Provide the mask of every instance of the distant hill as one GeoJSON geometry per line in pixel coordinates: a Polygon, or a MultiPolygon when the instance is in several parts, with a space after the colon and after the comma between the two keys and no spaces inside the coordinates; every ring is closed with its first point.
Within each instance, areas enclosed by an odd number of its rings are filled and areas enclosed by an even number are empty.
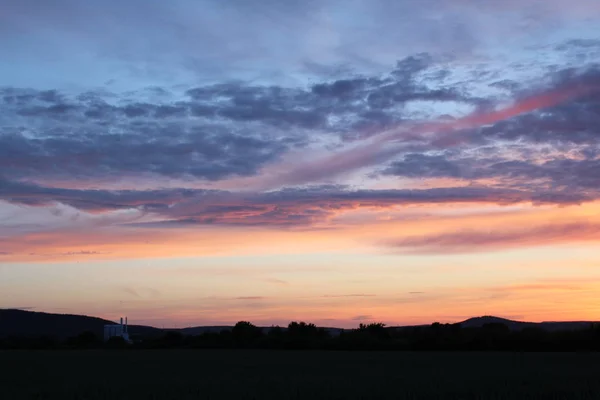
{"type": "MultiPolygon", "coordinates": [[[[86,331],[90,331],[101,337],[103,334],[103,327],[107,324],[115,324],[115,322],[106,320],[100,318],[87,316],[66,314],[58,314],[11,309],[0,309],[0,337],[13,336],[49,336],[62,339],[74,336],[86,331]]],[[[129,330],[131,334],[142,334],[161,333],[160,329],[144,326],[130,325],[129,330]]]]}
{"type": "Polygon", "coordinates": [[[487,324],[503,324],[507,326],[510,330],[520,330],[526,327],[534,327],[540,324],[534,323],[516,321],[512,320],[498,317],[490,316],[483,316],[481,317],[477,317],[471,318],[459,323],[461,327],[466,328],[479,328],[487,324]]]}
{"type": "Polygon", "coordinates": [[[515,331],[521,330],[525,328],[539,328],[548,331],[556,331],[579,330],[591,327],[589,326],[595,322],[587,321],[550,322],[530,322],[516,321],[508,319],[491,316],[484,316],[480,317],[471,318],[459,323],[464,328],[479,328],[486,324],[495,323],[500,323],[506,325],[510,330],[515,331]]]}
{"type": "Polygon", "coordinates": [[[0,337],[12,335],[21,336],[51,336],[63,338],[77,335],[85,331],[92,331],[98,335],[102,334],[104,325],[114,323],[110,321],[98,318],[78,315],[60,314],[56,314],[9,309],[2,309],[0,312],[0,337]]]}
{"type": "MultiPolygon", "coordinates": [[[[10,309],[0,309],[0,337],[13,336],[51,336],[62,339],[75,336],[86,331],[90,331],[101,337],[103,333],[103,326],[107,324],[114,324],[115,322],[88,316],[64,314],[57,314],[10,309]]],[[[548,331],[569,330],[576,330],[588,328],[592,322],[586,321],[562,322],[544,322],[538,323],[517,321],[491,316],[482,316],[468,319],[458,323],[463,327],[477,328],[490,323],[503,323],[512,330],[520,330],[530,327],[537,327],[548,331]]],[[[200,326],[165,330],[149,326],[137,325],[129,325],[129,331],[131,335],[158,335],[168,331],[180,332],[185,335],[197,335],[207,332],[219,332],[223,330],[231,330],[233,326],[200,326]]],[[[333,337],[338,335],[345,330],[343,328],[325,328],[333,337]]],[[[395,329],[404,329],[412,327],[391,327],[395,329]]],[[[263,331],[268,331],[271,327],[262,327],[263,331]]]]}

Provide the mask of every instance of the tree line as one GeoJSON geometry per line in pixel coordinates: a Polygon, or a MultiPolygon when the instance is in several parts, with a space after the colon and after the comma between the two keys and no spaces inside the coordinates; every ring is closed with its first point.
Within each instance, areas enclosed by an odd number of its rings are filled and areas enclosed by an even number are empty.
{"type": "Polygon", "coordinates": [[[106,342],[92,332],[84,332],[77,336],[62,340],[50,337],[8,337],[0,340],[0,349],[94,349],[168,349],[172,348],[191,349],[253,349],[336,350],[394,350],[417,351],[600,351],[600,325],[591,325],[587,329],[551,332],[535,327],[527,327],[520,330],[511,331],[504,323],[489,323],[477,328],[471,327],[463,327],[459,324],[445,324],[435,323],[427,326],[398,328],[390,328],[381,323],[361,324],[355,329],[345,330],[336,335],[311,323],[299,322],[292,322],[285,328],[277,326],[265,330],[245,321],[240,321],[231,329],[214,332],[207,332],[197,335],[185,335],[177,331],[167,331],[158,335],[132,336],[133,343],[125,343],[121,337],[115,337],[106,342]]]}

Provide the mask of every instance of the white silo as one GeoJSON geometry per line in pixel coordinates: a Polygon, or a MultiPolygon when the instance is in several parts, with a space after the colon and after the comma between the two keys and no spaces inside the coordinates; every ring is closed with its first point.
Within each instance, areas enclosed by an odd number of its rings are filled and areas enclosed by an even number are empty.
{"type": "Polygon", "coordinates": [[[122,337],[127,343],[131,343],[128,332],[127,317],[125,317],[125,324],[123,324],[123,319],[121,316],[119,324],[114,324],[104,325],[104,341],[108,341],[112,337],[122,337]]]}

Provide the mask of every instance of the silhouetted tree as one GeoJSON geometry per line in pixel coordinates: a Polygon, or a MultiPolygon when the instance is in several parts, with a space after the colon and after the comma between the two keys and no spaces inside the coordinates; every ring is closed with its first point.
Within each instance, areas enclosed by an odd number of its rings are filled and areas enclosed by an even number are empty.
{"type": "Polygon", "coordinates": [[[120,336],[113,336],[108,339],[105,344],[105,347],[109,349],[123,349],[127,348],[128,345],[126,341],[120,336]]]}
{"type": "Polygon", "coordinates": [[[251,347],[256,344],[257,340],[261,337],[262,333],[261,329],[257,327],[249,322],[245,321],[239,321],[233,328],[231,334],[232,334],[233,342],[236,347],[251,347]]]}
{"type": "Polygon", "coordinates": [[[277,326],[274,326],[269,329],[265,338],[264,339],[265,347],[270,348],[274,348],[276,349],[284,347],[285,333],[281,327],[277,326]]]}
{"type": "Polygon", "coordinates": [[[389,332],[386,328],[384,323],[374,323],[364,324],[360,323],[358,330],[364,332],[378,339],[387,339],[390,337],[389,332]]]}
{"type": "Polygon", "coordinates": [[[169,331],[162,337],[161,341],[163,345],[163,347],[171,348],[176,347],[181,347],[183,344],[183,334],[179,332],[173,331],[169,331]]]}
{"type": "Polygon", "coordinates": [[[295,349],[322,348],[329,337],[328,332],[322,328],[319,328],[315,325],[311,323],[293,321],[288,326],[286,334],[287,338],[286,343],[286,348],[295,349]]]}
{"type": "MultiPolygon", "coordinates": [[[[482,350],[515,351],[585,351],[600,350],[600,325],[593,324],[574,330],[550,331],[544,329],[540,326],[526,325],[521,329],[501,323],[487,323],[481,326],[463,327],[459,324],[448,324],[434,323],[428,326],[397,328],[388,328],[382,323],[362,323],[355,329],[342,331],[338,336],[331,337],[328,331],[311,323],[291,321],[287,328],[271,327],[265,334],[261,329],[246,321],[240,321],[231,329],[225,329],[220,332],[205,332],[197,336],[184,335],[178,331],[168,331],[157,335],[156,331],[141,334],[135,344],[130,346],[120,337],[111,338],[103,347],[112,349],[138,348],[241,348],[302,349],[391,350],[450,350],[457,351],[482,350]]],[[[47,336],[34,336],[27,334],[0,337],[0,349],[46,349],[102,347],[100,340],[92,331],[87,331],[63,341],[47,336]]]]}
{"type": "Polygon", "coordinates": [[[92,348],[100,346],[102,342],[101,341],[94,332],[86,331],[74,337],[67,340],[67,345],[78,348],[92,348]]]}

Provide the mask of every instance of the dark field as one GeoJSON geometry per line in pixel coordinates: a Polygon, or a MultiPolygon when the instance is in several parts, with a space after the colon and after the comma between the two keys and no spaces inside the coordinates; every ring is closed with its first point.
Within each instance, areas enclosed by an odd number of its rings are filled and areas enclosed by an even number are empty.
{"type": "Polygon", "coordinates": [[[600,354],[544,353],[462,353],[258,351],[202,350],[104,351],[1,351],[0,399],[14,400],[21,399],[129,399],[439,399],[600,399],[600,354]]]}

